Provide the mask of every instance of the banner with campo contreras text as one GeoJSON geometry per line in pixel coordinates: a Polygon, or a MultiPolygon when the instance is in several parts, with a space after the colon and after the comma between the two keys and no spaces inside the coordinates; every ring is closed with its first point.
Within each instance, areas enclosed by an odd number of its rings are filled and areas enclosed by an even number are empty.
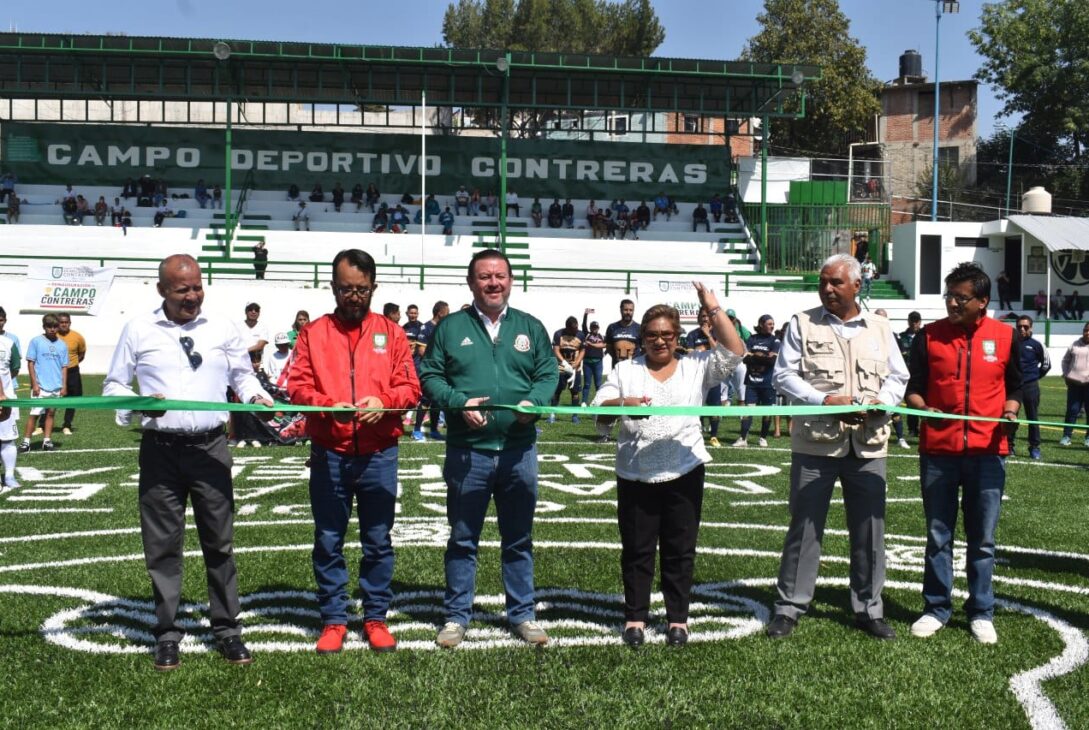
{"type": "Polygon", "coordinates": [[[683,321],[696,321],[699,310],[699,298],[693,282],[698,281],[706,288],[715,292],[717,298],[724,308],[728,307],[724,295],[724,281],[720,278],[695,276],[679,274],[639,274],[634,279],[639,298],[640,306],[645,309],[656,304],[667,304],[677,309],[683,321]]]}
{"type": "MultiPolygon", "coordinates": [[[[420,193],[420,167],[426,167],[427,189],[449,197],[461,184],[484,195],[499,192],[500,148],[499,138],[462,135],[428,135],[426,165],[420,165],[420,138],[416,135],[249,130],[234,128],[232,140],[232,183],[236,188],[251,170],[257,189],[285,189],[293,183],[305,194],[320,182],[327,196],[337,181],[349,192],[354,185],[375,183],[382,194],[420,193]]],[[[117,125],[5,122],[2,127],[2,165],[26,184],[116,185],[119,191],[126,179],[148,175],[165,180],[173,193],[189,192],[200,178],[209,186],[225,183],[225,135],[222,129],[117,125]]],[[[508,189],[517,193],[526,207],[538,195],[547,209],[553,198],[650,201],[660,192],[681,200],[707,200],[714,192],[725,193],[729,180],[728,149],[724,146],[595,141],[523,140],[509,140],[507,167],[508,189]]]]}
{"type": "Polygon", "coordinates": [[[103,268],[62,263],[28,264],[28,276],[23,311],[36,312],[66,312],[76,314],[96,315],[100,310],[111,288],[116,270],[112,267],[103,268]]]}

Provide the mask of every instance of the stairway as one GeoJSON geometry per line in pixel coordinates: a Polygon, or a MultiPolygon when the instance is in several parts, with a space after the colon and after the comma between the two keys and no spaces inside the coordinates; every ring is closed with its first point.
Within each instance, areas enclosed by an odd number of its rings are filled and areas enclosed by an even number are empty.
{"type": "Polygon", "coordinates": [[[528,224],[524,221],[507,221],[506,247],[501,245],[498,223],[496,220],[473,220],[472,227],[474,237],[473,249],[485,249],[492,248],[503,250],[509,259],[514,273],[521,272],[525,282],[532,281],[528,224]]]}

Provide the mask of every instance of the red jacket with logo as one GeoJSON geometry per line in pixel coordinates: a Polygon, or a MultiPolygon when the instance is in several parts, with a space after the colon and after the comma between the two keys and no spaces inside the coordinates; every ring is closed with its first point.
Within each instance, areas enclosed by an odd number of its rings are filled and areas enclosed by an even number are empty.
{"type": "MultiPolygon", "coordinates": [[[[347,325],[334,314],[323,316],[303,329],[296,340],[295,355],[288,380],[288,389],[292,404],[330,406],[337,402],[357,403],[367,396],[377,396],[386,408],[406,409],[416,406],[420,397],[420,389],[406,336],[402,328],[383,316],[370,311],[359,325],[347,325]]],[[[307,433],[316,444],[341,454],[354,456],[372,454],[395,445],[403,432],[400,412],[388,412],[374,425],[361,424],[354,420],[348,423],[339,423],[328,413],[307,413],[307,433]]]]}
{"type": "MultiPolygon", "coordinates": [[[[1018,339],[1010,326],[984,315],[969,331],[945,319],[926,325],[913,341],[909,359],[910,379],[905,393],[921,395],[928,406],[949,413],[1001,418],[1006,400],[1021,401],[1021,370],[1018,339]]],[[[946,419],[924,419],[921,424],[920,453],[932,455],[1007,455],[1008,447],[1003,424],[998,422],[966,421],[946,419]]]]}

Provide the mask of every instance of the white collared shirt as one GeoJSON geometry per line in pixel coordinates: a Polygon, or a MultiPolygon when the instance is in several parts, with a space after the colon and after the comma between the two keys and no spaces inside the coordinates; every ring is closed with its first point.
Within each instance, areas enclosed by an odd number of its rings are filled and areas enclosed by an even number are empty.
{"type": "MultiPolygon", "coordinates": [[[[103,395],[144,395],[163,394],[166,398],[225,403],[227,387],[232,388],[243,403],[257,397],[272,399],[261,387],[253,371],[245,343],[233,322],[199,314],[194,320],[180,325],[170,321],[161,307],[153,312],[133,319],[125,325],[112,359],[103,387],[103,395]],[[182,336],[193,339],[192,353],[201,355],[200,366],[193,368],[181,340],[182,336]],[[139,392],[131,387],[135,376],[139,392]]],[[[185,433],[199,433],[219,427],[228,421],[227,411],[170,411],[158,418],[142,416],[143,429],[185,433]]]]}
{"type": "Polygon", "coordinates": [[[502,323],[507,316],[509,307],[505,305],[500,314],[493,323],[490,317],[482,312],[474,302],[473,309],[482,322],[489,336],[493,342],[497,339],[500,329],[502,323]]]}

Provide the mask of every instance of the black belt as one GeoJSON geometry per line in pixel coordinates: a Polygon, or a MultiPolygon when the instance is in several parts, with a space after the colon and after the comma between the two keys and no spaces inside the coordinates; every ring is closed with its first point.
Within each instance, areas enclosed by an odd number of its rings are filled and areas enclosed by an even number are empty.
{"type": "Polygon", "coordinates": [[[207,444],[225,435],[225,428],[221,426],[208,431],[198,432],[170,432],[155,430],[145,431],[145,435],[160,444],[178,446],[207,444]]]}

